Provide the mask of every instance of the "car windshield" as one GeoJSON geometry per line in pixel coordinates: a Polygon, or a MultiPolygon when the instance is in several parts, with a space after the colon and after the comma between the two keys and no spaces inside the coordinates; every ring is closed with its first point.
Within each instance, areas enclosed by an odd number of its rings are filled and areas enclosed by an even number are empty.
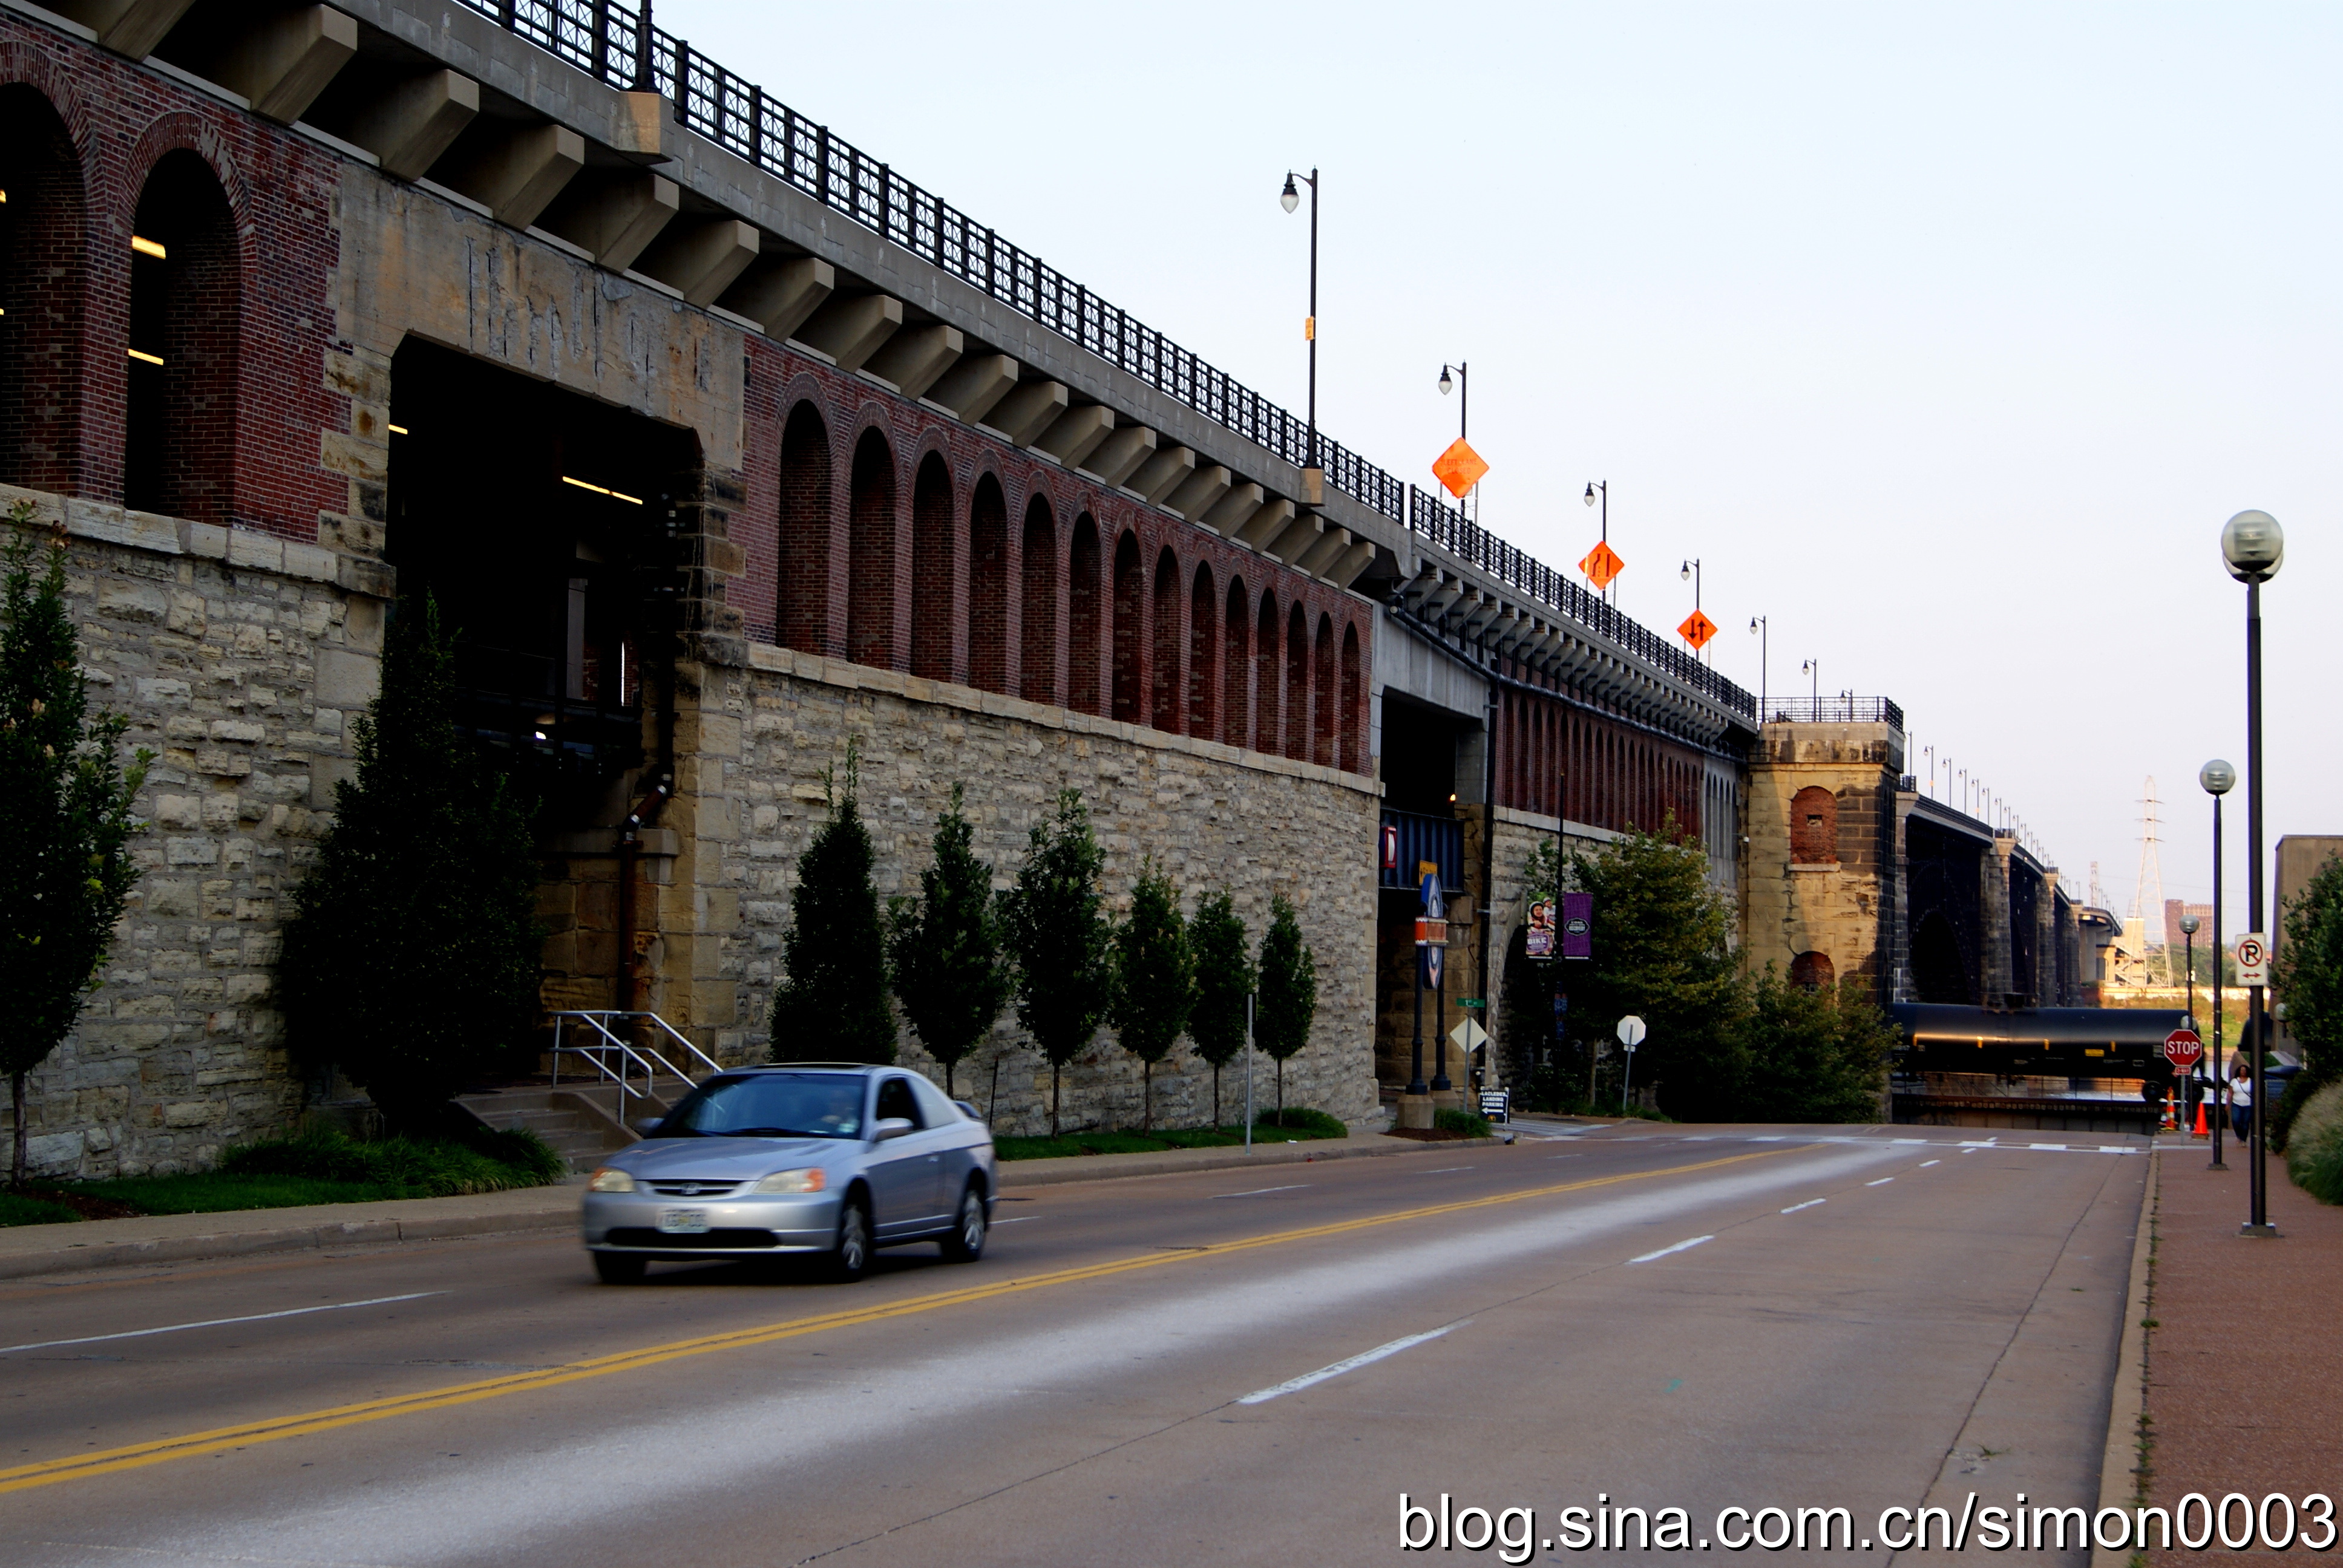
{"type": "Polygon", "coordinates": [[[826,1073],[760,1073],[712,1079],[690,1093],[659,1126],[660,1136],[783,1137],[855,1138],[862,1126],[863,1080],[859,1076],[826,1073]]]}

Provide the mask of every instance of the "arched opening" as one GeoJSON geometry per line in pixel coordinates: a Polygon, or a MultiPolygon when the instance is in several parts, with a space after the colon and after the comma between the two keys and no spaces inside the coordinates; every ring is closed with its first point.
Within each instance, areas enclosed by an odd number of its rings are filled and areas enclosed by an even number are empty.
{"type": "Polygon", "coordinates": [[[1180,657],[1180,593],[1178,562],[1168,547],[1160,553],[1155,578],[1153,605],[1154,619],[1152,687],[1151,697],[1151,723],[1159,729],[1177,733],[1180,722],[1181,678],[1180,657]]]}
{"type": "Polygon", "coordinates": [[[1104,715],[1109,711],[1100,685],[1102,672],[1101,610],[1101,549],[1097,526],[1091,515],[1083,512],[1076,518],[1071,552],[1068,588],[1070,631],[1068,707],[1089,714],[1104,715]]]}
{"type": "Polygon", "coordinates": [[[1219,601],[1209,566],[1200,563],[1194,574],[1190,609],[1187,733],[1199,738],[1213,739],[1219,735],[1219,700],[1216,657],[1220,638],[1216,638],[1219,601]]]}
{"type": "Polygon", "coordinates": [[[896,668],[897,548],[895,462],[884,434],[870,427],[857,440],[850,477],[850,567],[847,586],[848,633],[847,658],[852,662],[879,668],[896,668]]]}
{"type": "Polygon", "coordinates": [[[914,676],[949,681],[960,678],[956,665],[956,610],[952,487],[947,465],[940,454],[930,453],[922,460],[914,481],[912,555],[914,603],[910,622],[910,668],[914,676]]]}
{"type": "Polygon", "coordinates": [[[1008,689],[1008,541],[1005,498],[998,479],[989,473],[979,479],[971,500],[970,528],[970,685],[1006,695],[1008,689]]]}
{"type": "Polygon", "coordinates": [[[1242,749],[1252,747],[1250,634],[1251,602],[1242,578],[1232,578],[1227,595],[1223,632],[1222,738],[1227,744],[1242,749]]]}
{"type": "Polygon", "coordinates": [[[1298,602],[1291,608],[1286,631],[1285,656],[1286,666],[1283,753],[1290,760],[1304,760],[1308,754],[1308,680],[1309,626],[1304,609],[1298,602]]]}
{"type": "Polygon", "coordinates": [[[1817,786],[1808,786],[1797,791],[1791,801],[1791,859],[1796,864],[1819,865],[1837,863],[1836,830],[1837,802],[1833,791],[1817,786]]]}
{"type": "Polygon", "coordinates": [[[1253,667],[1254,748],[1262,753],[1275,755],[1282,750],[1282,679],[1279,653],[1279,638],[1282,622],[1272,593],[1265,589],[1261,598],[1256,624],[1253,667]]]}
{"type": "Polygon", "coordinates": [[[1053,518],[1046,498],[1036,494],[1029,502],[1024,522],[1021,561],[1021,693],[1027,700],[1051,705],[1058,701],[1057,680],[1058,628],[1056,573],[1058,556],[1053,518]]]}
{"type": "Polygon", "coordinates": [[[79,410],[81,405],[85,221],[83,179],[76,152],[60,119],[45,98],[28,85],[0,87],[0,483],[63,493],[77,488],[79,410]]]}
{"type": "Polygon", "coordinates": [[[1321,766],[1334,767],[1336,733],[1335,696],[1337,686],[1336,649],[1331,616],[1322,611],[1317,628],[1312,666],[1315,690],[1312,733],[1312,759],[1321,766]]]}
{"type": "Polygon", "coordinates": [[[1941,911],[1932,911],[1920,921],[1913,939],[1913,980],[1919,1002],[1975,1006],[1980,995],[1952,919],[1941,911]]]}
{"type": "Polygon", "coordinates": [[[1347,623],[1342,638],[1340,709],[1341,728],[1341,766],[1362,775],[1369,770],[1360,734],[1363,676],[1362,652],[1356,622],[1347,623]]]}
{"type": "Polygon", "coordinates": [[[1141,649],[1142,571],[1136,538],[1127,529],[1118,538],[1113,567],[1112,686],[1112,719],[1123,722],[1142,723],[1141,649]]]}
{"type": "Polygon", "coordinates": [[[1823,952],[1810,950],[1798,954],[1793,960],[1788,973],[1791,985],[1810,990],[1827,990],[1835,984],[1835,969],[1831,960],[1823,952]]]}
{"type": "Polygon", "coordinates": [[[828,653],[831,517],[831,455],[826,425],[812,403],[801,401],[791,410],[783,428],[779,467],[778,638],[785,646],[815,654],[828,653]]]}
{"type": "Polygon", "coordinates": [[[234,217],[217,176],[200,155],[184,149],[166,154],[147,176],[134,221],[124,484],[126,506],[226,526],[233,517],[240,281],[234,217]]]}

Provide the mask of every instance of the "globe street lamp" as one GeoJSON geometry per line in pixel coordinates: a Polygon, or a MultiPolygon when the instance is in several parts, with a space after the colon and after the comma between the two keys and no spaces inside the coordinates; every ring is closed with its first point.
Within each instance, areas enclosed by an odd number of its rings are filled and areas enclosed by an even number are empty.
{"type": "MultiPolygon", "coordinates": [[[[1314,166],[1307,176],[1298,176],[1309,184],[1311,202],[1309,313],[1305,319],[1305,338],[1308,343],[1308,430],[1303,476],[1304,501],[1312,508],[1323,504],[1322,468],[1318,452],[1315,419],[1316,369],[1315,325],[1318,288],[1318,226],[1319,170],[1314,166]]],[[[1295,174],[1290,169],[1279,198],[1282,207],[1290,215],[1297,209],[1300,200],[1295,174]]]]}
{"type": "Polygon", "coordinates": [[[2214,973],[2213,982],[2212,1091],[2214,1104],[2210,1169],[2226,1169],[2222,1158],[2223,1139],[2222,1123],[2227,1114],[2227,1096],[2221,1060],[2224,1038],[2222,912],[2222,855],[2223,851],[2222,798],[2236,785],[2237,770],[2225,760],[2216,759],[2203,765],[2199,774],[2200,786],[2213,798],[2213,888],[2210,939],[2214,973]]]}
{"type": "Polygon", "coordinates": [[[1809,674],[1811,678],[1810,700],[1812,707],[1810,719],[1819,720],[1821,714],[1819,704],[1819,659],[1810,658],[1802,663],[1801,672],[1809,674]]]}
{"type": "MultiPolygon", "coordinates": [[[[2247,585],[2247,677],[2248,856],[2248,933],[2259,933],[2263,920],[2261,658],[2260,588],[2277,572],[2283,561],[2283,532],[2276,519],[2262,510],[2247,509],[2232,516],[2223,527],[2220,541],[2224,561],[2232,577],[2247,585]]],[[[2242,1234],[2272,1237],[2278,1232],[2268,1221],[2263,1068],[2268,1056],[2264,1020],[2265,989],[2258,983],[2248,988],[2249,1071],[2253,1074],[2250,1175],[2251,1213],[2242,1234]]]]}
{"type": "Polygon", "coordinates": [[[1469,398],[1468,366],[1461,361],[1452,366],[1444,362],[1437,384],[1439,391],[1444,396],[1461,387],[1460,406],[1460,440],[1468,437],[1469,398]]]}
{"type": "Polygon", "coordinates": [[[1749,624],[1750,633],[1761,636],[1761,695],[1759,719],[1761,726],[1766,721],[1765,711],[1767,705],[1767,679],[1769,669],[1769,656],[1770,628],[1767,617],[1754,616],[1749,624]]]}

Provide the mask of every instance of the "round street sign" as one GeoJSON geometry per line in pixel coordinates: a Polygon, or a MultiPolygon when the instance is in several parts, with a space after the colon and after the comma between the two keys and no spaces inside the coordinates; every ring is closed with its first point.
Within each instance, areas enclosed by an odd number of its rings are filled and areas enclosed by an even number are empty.
{"type": "Polygon", "coordinates": [[[2177,1029],[2169,1033],[2164,1043],[2164,1053],[2174,1067],[2184,1071],[2195,1066],[2203,1055],[2202,1039],[2191,1029],[2177,1029]]]}
{"type": "Polygon", "coordinates": [[[1631,1050],[1642,1042],[1647,1033],[1644,1020],[1639,1016],[1630,1015],[1621,1019],[1617,1026],[1617,1036],[1621,1042],[1631,1050]]]}
{"type": "Polygon", "coordinates": [[[2237,983],[2248,988],[2267,986],[2269,954],[2268,938],[2260,933],[2250,933],[2239,938],[2235,950],[2237,971],[2237,983]]]}

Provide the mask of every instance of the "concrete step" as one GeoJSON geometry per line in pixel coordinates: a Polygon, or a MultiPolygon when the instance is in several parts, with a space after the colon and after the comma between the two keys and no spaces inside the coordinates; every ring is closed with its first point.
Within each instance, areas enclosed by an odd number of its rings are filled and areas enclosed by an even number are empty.
{"type": "MultiPolygon", "coordinates": [[[[536,1134],[564,1158],[573,1171],[589,1170],[609,1152],[637,1140],[614,1114],[615,1088],[604,1098],[582,1091],[532,1085],[459,1096],[458,1101],[485,1125],[497,1130],[524,1130],[536,1134]]],[[[664,1106],[635,1114],[654,1114],[664,1106]]]]}

